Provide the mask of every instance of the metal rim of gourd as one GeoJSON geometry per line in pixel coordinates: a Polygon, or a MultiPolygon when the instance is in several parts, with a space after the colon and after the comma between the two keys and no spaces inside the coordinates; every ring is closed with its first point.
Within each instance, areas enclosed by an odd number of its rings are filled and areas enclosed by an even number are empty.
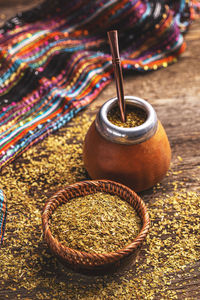
{"type": "Polygon", "coordinates": [[[140,108],[146,112],[147,117],[144,123],[138,126],[131,128],[125,128],[117,126],[112,123],[108,120],[108,113],[113,107],[118,105],[117,102],[118,101],[117,97],[110,99],[103,104],[98,113],[96,117],[95,124],[98,131],[104,138],[112,142],[123,144],[136,144],[141,143],[151,138],[155,133],[157,129],[158,123],[157,115],[153,107],[148,102],[143,99],[133,96],[124,96],[127,106],[131,106],[140,108]]]}

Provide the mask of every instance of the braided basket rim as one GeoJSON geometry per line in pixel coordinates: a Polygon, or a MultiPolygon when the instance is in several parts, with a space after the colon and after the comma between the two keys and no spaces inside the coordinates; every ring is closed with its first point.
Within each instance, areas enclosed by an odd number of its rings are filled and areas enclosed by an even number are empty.
{"type": "Polygon", "coordinates": [[[102,266],[115,263],[124,258],[134,253],[139,247],[145,239],[150,227],[150,221],[146,206],[144,202],[133,190],[122,184],[109,180],[86,180],[65,186],[63,189],[55,193],[51,198],[46,201],[42,215],[42,226],[44,238],[53,253],[69,264],[85,267],[94,268],[98,266],[102,266]],[[100,191],[120,196],[123,200],[129,203],[137,212],[142,222],[142,227],[137,235],[132,242],[120,249],[114,252],[100,253],[92,253],[76,250],[73,249],[62,244],[58,239],[53,236],[48,223],[49,219],[57,207],[65,203],[74,198],[94,193],[100,191]],[[125,195],[132,195],[135,206],[126,199],[125,195]],[[78,192],[79,194],[74,195],[72,191],[78,192]],[[84,195],[84,187],[87,193],[84,195]],[[81,194],[81,189],[83,189],[83,193],[81,194]]]}

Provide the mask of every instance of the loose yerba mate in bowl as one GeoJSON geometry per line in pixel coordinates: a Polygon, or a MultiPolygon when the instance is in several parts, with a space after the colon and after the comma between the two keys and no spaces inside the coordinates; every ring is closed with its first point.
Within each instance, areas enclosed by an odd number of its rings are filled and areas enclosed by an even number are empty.
{"type": "Polygon", "coordinates": [[[150,103],[143,99],[133,96],[125,96],[126,104],[126,122],[122,122],[120,119],[118,104],[118,98],[112,98],[105,102],[100,108],[96,116],[95,120],[91,125],[85,137],[83,148],[83,157],[84,165],[91,179],[104,179],[111,180],[122,183],[137,192],[149,189],[164,178],[169,167],[171,158],[171,148],[165,131],[160,121],[158,120],[156,112],[150,103]]]}
{"type": "Polygon", "coordinates": [[[127,106],[126,111],[126,122],[122,122],[121,120],[120,111],[117,105],[108,112],[108,120],[113,124],[120,127],[129,128],[136,127],[142,125],[145,121],[147,119],[147,115],[145,111],[138,107],[127,106]]]}
{"type": "Polygon", "coordinates": [[[52,252],[67,266],[79,272],[90,274],[99,274],[114,271],[134,262],[139,250],[149,230],[149,219],[146,207],[143,201],[134,191],[123,185],[112,181],[102,180],[96,181],[87,181],[81,182],[68,186],[57,193],[47,201],[42,216],[44,237],[52,252]]]}

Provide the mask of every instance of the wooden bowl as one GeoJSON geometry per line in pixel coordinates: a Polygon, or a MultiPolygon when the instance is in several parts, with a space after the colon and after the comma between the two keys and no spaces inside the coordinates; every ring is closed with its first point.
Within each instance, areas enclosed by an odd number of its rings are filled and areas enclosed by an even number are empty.
{"type": "Polygon", "coordinates": [[[91,179],[108,179],[122,183],[131,188],[136,192],[140,192],[152,187],[157,183],[160,182],[168,171],[171,159],[171,151],[167,136],[161,123],[158,120],[158,128],[154,136],[142,143],[131,145],[125,145],[114,143],[102,137],[97,130],[94,121],[89,129],[85,139],[83,157],[84,161],[84,165],[91,179]]]}
{"type": "Polygon", "coordinates": [[[126,100],[129,105],[133,107],[140,108],[147,114],[147,120],[140,126],[129,128],[123,128],[113,125],[108,119],[108,114],[112,107],[116,106],[117,98],[109,99],[100,109],[95,120],[90,127],[85,137],[83,149],[83,157],[84,165],[91,179],[95,180],[102,179],[112,180],[123,184],[138,192],[145,190],[152,187],[157,183],[161,181],[166,174],[169,168],[171,159],[171,150],[167,135],[152,106],[146,101],[137,97],[125,96],[126,100]]]}
{"type": "Polygon", "coordinates": [[[121,184],[112,181],[104,180],[98,180],[96,181],[85,181],[76,183],[68,186],[58,192],[46,202],[42,216],[42,222],[44,238],[53,253],[68,267],[78,272],[89,274],[102,274],[115,271],[134,262],[149,229],[150,223],[147,209],[142,199],[133,191],[129,188],[121,184]],[[65,246],[62,244],[53,236],[48,223],[51,216],[58,206],[68,202],[70,199],[95,193],[97,192],[104,192],[119,196],[122,199],[128,202],[137,212],[142,222],[142,227],[138,235],[130,244],[115,252],[99,254],[93,253],[88,253],[75,250],[65,246]]]}

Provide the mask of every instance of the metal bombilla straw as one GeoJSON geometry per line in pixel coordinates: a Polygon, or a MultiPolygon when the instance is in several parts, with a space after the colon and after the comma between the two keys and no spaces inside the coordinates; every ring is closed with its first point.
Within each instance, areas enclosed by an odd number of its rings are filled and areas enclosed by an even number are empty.
{"type": "Polygon", "coordinates": [[[114,70],[115,79],[116,83],[117,95],[118,99],[118,103],[120,111],[121,118],[122,122],[126,122],[126,105],[124,97],[123,78],[121,64],[119,53],[118,36],[118,34],[116,30],[115,30],[107,32],[112,56],[112,62],[114,70]]]}

